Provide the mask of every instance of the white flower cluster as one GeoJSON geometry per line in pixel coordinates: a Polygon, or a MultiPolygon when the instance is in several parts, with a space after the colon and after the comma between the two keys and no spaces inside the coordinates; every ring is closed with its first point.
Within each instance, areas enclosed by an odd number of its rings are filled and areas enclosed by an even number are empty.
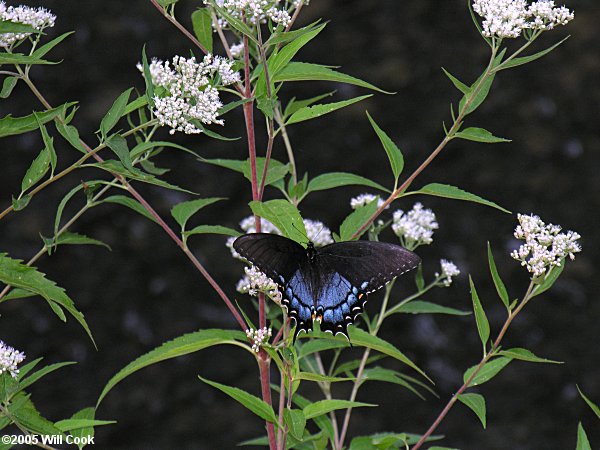
{"type": "Polygon", "coordinates": [[[529,5],[527,0],[473,0],[473,10],[484,19],[482,23],[484,35],[488,37],[509,38],[516,38],[520,36],[523,30],[549,30],[559,25],[565,25],[574,18],[574,13],[565,7],[555,7],[554,1],[548,0],[539,0],[529,5]]]}
{"type": "Polygon", "coordinates": [[[322,222],[314,220],[308,219],[304,219],[304,223],[308,239],[310,241],[317,247],[321,247],[330,244],[334,243],[330,229],[325,226],[322,222]]]}
{"type": "Polygon", "coordinates": [[[446,260],[441,258],[440,262],[441,268],[441,273],[436,272],[434,276],[442,278],[442,284],[447,287],[451,285],[452,281],[452,277],[458,276],[460,273],[460,271],[456,265],[451,261],[446,260]]]}
{"type": "MultiPolygon", "coordinates": [[[[203,132],[194,122],[198,121],[204,124],[210,124],[214,123],[222,125],[223,121],[217,118],[219,109],[223,106],[216,86],[232,84],[240,80],[239,73],[232,70],[233,61],[218,56],[206,55],[200,63],[194,57],[187,59],[180,56],[174,56],[172,63],[153,59],[149,67],[154,86],[162,87],[167,91],[167,95],[154,97],[155,107],[155,114],[161,125],[167,125],[172,128],[169,133],[173,134],[177,131],[181,131],[187,134],[195,134],[203,132]]],[[[142,65],[138,64],[138,70],[143,71],[142,65]]]]}
{"type": "Polygon", "coordinates": [[[234,58],[240,58],[244,53],[244,47],[243,42],[240,42],[240,43],[232,45],[230,48],[231,56],[234,58]]]}
{"type": "Polygon", "coordinates": [[[523,239],[526,243],[520,246],[518,250],[514,250],[510,255],[515,259],[520,261],[535,278],[541,276],[551,267],[561,265],[561,261],[568,256],[573,261],[574,254],[581,251],[581,247],[577,240],[581,237],[578,233],[571,231],[561,234],[561,226],[550,224],[546,225],[538,216],[518,214],[519,225],[515,229],[514,236],[518,239],[523,239]]]}
{"type": "Polygon", "coordinates": [[[13,348],[7,345],[0,339],[0,375],[7,371],[13,378],[17,378],[19,371],[17,367],[26,357],[24,353],[16,350],[13,348]]]}
{"type": "Polygon", "coordinates": [[[395,234],[401,238],[406,245],[405,246],[413,249],[420,245],[428,244],[432,243],[434,230],[439,228],[435,214],[431,209],[424,209],[423,205],[419,202],[414,205],[412,209],[405,214],[402,210],[398,210],[393,213],[393,219],[392,228],[395,234]]]}
{"type": "Polygon", "coordinates": [[[258,353],[262,345],[267,342],[272,335],[272,329],[265,327],[264,328],[256,330],[252,328],[246,330],[247,337],[253,341],[252,350],[257,353],[258,353]]]}
{"type": "MultiPolygon", "coordinates": [[[[289,13],[286,9],[280,8],[281,0],[204,0],[205,5],[213,2],[218,6],[225,9],[233,17],[240,20],[244,15],[251,24],[262,23],[269,19],[274,23],[286,27],[291,22],[291,17],[289,13]]],[[[219,21],[220,27],[227,27],[227,21],[220,17],[219,21]]],[[[301,3],[297,0],[294,5],[301,3]]]]}
{"type": "Polygon", "coordinates": [[[277,284],[269,277],[254,266],[244,268],[246,274],[238,283],[236,287],[237,291],[241,293],[246,293],[252,296],[258,296],[259,291],[260,292],[264,293],[276,303],[281,304],[282,295],[277,284]]]}
{"type": "MultiPolygon", "coordinates": [[[[352,209],[357,209],[377,199],[377,206],[379,207],[383,205],[384,201],[380,197],[369,193],[365,193],[351,199],[350,204],[352,209]]],[[[385,208],[389,208],[389,205],[385,208]]]]}
{"type": "MultiPolygon", "coordinates": [[[[54,27],[56,16],[52,14],[49,10],[40,7],[36,8],[21,5],[15,7],[6,5],[4,1],[0,1],[0,20],[29,25],[39,31],[49,27],[54,27]]],[[[15,43],[24,39],[33,33],[21,32],[23,33],[6,33],[0,34],[0,47],[9,48],[15,43]]]]}

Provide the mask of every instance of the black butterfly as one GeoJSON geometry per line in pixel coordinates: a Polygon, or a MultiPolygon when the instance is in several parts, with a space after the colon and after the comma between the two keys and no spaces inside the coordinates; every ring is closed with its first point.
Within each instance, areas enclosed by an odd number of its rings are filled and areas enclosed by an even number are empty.
{"type": "Polygon", "coordinates": [[[347,328],[363,310],[366,299],[366,295],[383,287],[394,278],[417,267],[421,259],[414,253],[394,244],[369,241],[353,241],[330,244],[318,249],[309,241],[306,249],[296,242],[278,235],[262,233],[254,233],[241,236],[234,241],[233,246],[236,251],[278,284],[283,295],[282,303],[296,323],[295,339],[299,332],[312,330],[313,320],[320,320],[321,329],[335,334],[340,333],[347,337],[347,328]]]}

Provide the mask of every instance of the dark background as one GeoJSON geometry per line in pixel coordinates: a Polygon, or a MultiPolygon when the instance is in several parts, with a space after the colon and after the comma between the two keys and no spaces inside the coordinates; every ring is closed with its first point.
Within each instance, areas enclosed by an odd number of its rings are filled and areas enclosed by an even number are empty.
{"type": "MultiPolygon", "coordinates": [[[[600,103],[600,7],[595,0],[571,0],[567,6],[576,10],[576,19],[567,27],[546,34],[535,49],[543,49],[571,33],[566,44],[537,62],[498,75],[487,102],[466,122],[514,140],[508,144],[487,145],[455,140],[414,184],[415,188],[431,182],[452,183],[518,212],[538,214],[545,220],[580,232],[584,249],[549,293],[531,303],[515,322],[504,342],[507,347],[526,347],[541,356],[566,362],[562,365],[543,365],[515,362],[481,390],[488,404],[488,429],[484,432],[472,412],[458,404],[439,428],[447,446],[465,450],[488,449],[550,450],[575,448],[577,422],[582,419],[594,448],[600,445],[599,423],[577,394],[576,383],[596,402],[600,402],[600,364],[598,283],[594,276],[600,239],[597,227],[600,202],[598,111],[600,103]]],[[[94,405],[107,380],[130,361],[167,340],[201,328],[237,326],[217,296],[160,228],[120,206],[97,207],[78,221],[73,230],[108,242],[113,252],[97,247],[62,247],[52,258],[44,257],[37,266],[67,290],[85,314],[100,348],[96,351],[74,319],[63,325],[40,299],[5,302],[0,307],[0,339],[26,352],[29,361],[44,355],[45,363],[73,360],[79,364],[60,370],[30,389],[41,413],[53,420],[66,418],[83,407],[94,405]]],[[[464,1],[316,0],[302,11],[302,24],[320,17],[332,21],[321,35],[300,53],[299,60],[332,65],[398,94],[380,95],[321,119],[290,127],[300,172],[351,171],[389,185],[391,178],[386,157],[363,113],[366,108],[404,151],[407,173],[418,166],[443,137],[442,122],[449,120],[449,103],[460,98],[440,68],[446,68],[465,82],[473,82],[487,62],[488,49],[475,30],[464,1]]],[[[97,429],[95,449],[230,449],[242,440],[261,435],[263,423],[232,400],[199,382],[197,375],[259,393],[256,363],[237,349],[217,348],[149,367],[125,380],[109,394],[98,411],[98,418],[118,420],[118,424],[97,429]]],[[[92,146],[100,120],[118,93],[133,85],[144,88],[135,66],[145,43],[149,54],[165,59],[188,53],[190,47],[147,1],[49,1],[25,3],[48,7],[59,16],[50,37],[73,29],[77,32],[50,55],[62,65],[32,69],[33,78],[52,104],[78,100],[81,107],[74,122],[92,146]]],[[[396,316],[385,323],[381,334],[404,351],[436,380],[439,397],[422,401],[393,385],[365,384],[357,399],[379,404],[380,408],[353,412],[351,436],[383,431],[423,433],[461,382],[463,370],[480,359],[481,349],[473,317],[425,316],[396,316]]],[[[518,244],[511,238],[516,218],[479,205],[433,198],[418,198],[436,212],[440,226],[432,246],[420,249],[429,277],[438,267],[439,258],[453,259],[463,272],[451,289],[439,289],[426,299],[462,309],[470,309],[467,274],[472,274],[496,335],[504,319],[504,310],[495,293],[486,266],[486,239],[492,243],[497,263],[513,297],[523,294],[529,276],[507,253],[518,244]]],[[[199,214],[198,223],[220,223],[233,227],[249,213],[250,184],[231,172],[197,163],[190,157],[168,152],[159,157],[159,164],[174,169],[166,178],[206,196],[224,196],[230,199],[199,214]]],[[[27,261],[40,247],[39,233],[50,235],[58,201],[73,185],[98,174],[79,172],[39,194],[25,211],[9,215],[0,225],[0,250],[27,261]]],[[[19,190],[21,177],[41,147],[40,135],[33,133],[1,141],[3,168],[0,183],[2,209],[19,190]]],[[[190,241],[195,253],[231,296],[247,301],[233,291],[242,266],[232,261],[221,237],[205,236],[190,241]]],[[[334,230],[349,211],[348,199],[364,190],[348,188],[314,194],[301,206],[305,217],[320,219],[334,230]]],[[[225,145],[202,137],[176,136],[176,140],[204,156],[243,159],[247,153],[244,140],[225,145]]],[[[367,93],[362,89],[328,83],[290,83],[280,96],[304,98],[337,89],[336,101],[367,93]]],[[[23,115],[41,107],[21,84],[10,99],[0,101],[1,114],[23,115]]],[[[191,198],[182,194],[141,185],[137,187],[166,218],[171,205],[191,198]]],[[[57,135],[56,141],[61,168],[79,157],[57,135]]],[[[243,136],[241,110],[227,116],[226,134],[243,136]]],[[[184,23],[200,2],[182,1],[177,14],[184,23]]],[[[273,157],[286,160],[282,142],[277,140],[273,157]]],[[[378,310],[379,296],[370,300],[369,311],[378,310]]],[[[413,199],[406,198],[396,207],[410,209],[413,199]]],[[[401,369],[394,361],[385,361],[385,367],[401,369]]],[[[342,386],[336,394],[348,395],[342,386]]]]}

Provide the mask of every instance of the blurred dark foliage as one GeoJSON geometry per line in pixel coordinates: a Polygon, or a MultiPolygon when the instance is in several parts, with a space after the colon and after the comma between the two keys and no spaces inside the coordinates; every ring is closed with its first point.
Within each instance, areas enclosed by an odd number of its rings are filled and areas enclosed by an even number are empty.
{"type": "MultiPolygon", "coordinates": [[[[510,329],[504,346],[526,347],[544,357],[564,361],[565,365],[542,365],[513,362],[501,375],[481,388],[488,405],[488,429],[484,432],[472,412],[458,404],[438,430],[447,437],[446,445],[467,450],[544,450],[575,448],[577,422],[582,419],[593,445],[600,445],[600,424],[576,393],[576,382],[590,398],[600,401],[599,284],[593,269],[598,266],[600,191],[598,113],[600,102],[600,6],[596,0],[571,0],[567,6],[576,10],[576,19],[567,27],[544,35],[536,49],[547,47],[570,33],[570,40],[540,61],[500,74],[487,101],[467,122],[467,126],[482,126],[513,142],[493,145],[454,141],[413,185],[444,181],[488,198],[516,212],[532,213],[581,233],[584,250],[548,294],[531,303],[510,329]]],[[[113,251],[92,247],[62,247],[53,257],[44,257],[37,266],[69,291],[89,322],[100,348],[97,352],[73,319],[63,325],[40,300],[11,301],[1,305],[0,339],[26,352],[30,360],[43,355],[46,363],[73,360],[79,364],[61,370],[31,388],[37,406],[49,419],[60,420],[95,402],[106,381],[131,360],[169,339],[200,328],[236,326],[223,304],[162,230],[129,210],[114,205],[95,208],[80,219],[73,229],[109,243],[113,251]]],[[[365,108],[403,149],[409,171],[415,168],[442,138],[442,121],[449,121],[449,104],[460,98],[440,69],[444,67],[464,81],[472,82],[487,62],[488,50],[471,23],[465,1],[315,0],[302,12],[302,24],[321,17],[331,21],[323,33],[299,54],[301,60],[341,66],[343,70],[398,94],[374,96],[366,102],[290,129],[300,172],[351,171],[389,185],[391,178],[385,155],[364,115],[365,108]]],[[[263,432],[262,422],[221,393],[199,382],[197,375],[258,393],[258,372],[254,361],[235,349],[217,348],[147,368],[126,380],[111,392],[98,411],[98,418],[118,420],[118,424],[98,429],[95,449],[228,449],[263,432]]],[[[33,68],[32,77],[52,104],[76,100],[81,104],[74,122],[85,139],[93,145],[99,121],[116,96],[131,85],[144,88],[136,66],[145,43],[149,55],[165,59],[190,52],[190,46],[146,0],[75,2],[46,0],[24,4],[47,6],[59,16],[49,38],[69,30],[77,31],[51,55],[60,65],[33,68]]],[[[382,431],[424,432],[460,383],[463,370],[478,361],[481,351],[473,317],[396,316],[384,325],[382,335],[396,344],[433,377],[440,397],[421,401],[407,392],[379,384],[364,385],[358,400],[380,404],[380,408],[353,412],[351,436],[382,431]]],[[[529,276],[507,253],[517,245],[512,236],[516,218],[478,205],[423,197],[421,201],[436,212],[440,225],[433,245],[420,251],[430,276],[442,257],[454,260],[464,273],[451,288],[432,293],[428,300],[469,310],[467,274],[472,274],[496,333],[504,318],[504,310],[495,293],[486,266],[486,239],[491,242],[499,268],[514,298],[523,292],[529,276]]],[[[165,177],[206,196],[224,196],[230,199],[204,211],[197,221],[233,226],[249,213],[250,185],[227,170],[200,164],[180,153],[165,152],[157,162],[174,170],[165,177]]],[[[12,214],[0,224],[0,248],[16,258],[29,259],[40,247],[40,234],[50,235],[57,203],[79,181],[98,174],[78,172],[43,192],[24,211],[12,214]]],[[[1,200],[4,208],[42,143],[38,133],[2,140],[1,200]]],[[[192,249],[217,280],[248,309],[247,301],[233,291],[243,267],[231,258],[222,237],[193,237],[192,249]]],[[[363,191],[349,188],[312,195],[301,208],[305,217],[318,218],[335,230],[349,211],[348,198],[363,191]]],[[[176,136],[177,141],[207,157],[246,158],[245,140],[228,145],[201,137],[176,136]]],[[[363,89],[325,83],[288,84],[280,96],[304,98],[337,88],[337,100],[363,94],[363,89]]],[[[0,101],[0,113],[18,115],[42,108],[21,84],[10,99],[0,101]]],[[[189,196],[140,185],[139,189],[166,218],[172,205],[189,196]]],[[[227,116],[226,134],[244,136],[240,110],[227,116]]],[[[65,165],[79,156],[57,136],[59,163],[65,165]]],[[[189,26],[189,14],[202,3],[182,0],[176,14],[189,26]]],[[[283,145],[277,141],[273,156],[285,161],[283,145]]],[[[399,208],[410,209],[413,198],[398,202],[399,208]]],[[[380,298],[373,296],[369,310],[376,311],[380,298]]],[[[408,278],[400,284],[406,292],[413,287],[408,278]]],[[[384,365],[401,368],[391,360],[384,365]]]]}

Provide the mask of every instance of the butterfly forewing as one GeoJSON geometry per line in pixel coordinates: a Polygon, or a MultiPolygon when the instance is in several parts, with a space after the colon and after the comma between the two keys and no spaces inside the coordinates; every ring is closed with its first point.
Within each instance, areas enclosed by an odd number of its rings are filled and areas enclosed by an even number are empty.
{"type": "Polygon", "coordinates": [[[299,244],[292,240],[278,235],[263,233],[252,233],[240,237],[235,240],[233,244],[234,249],[242,256],[255,265],[270,278],[283,286],[289,281],[298,268],[301,262],[306,259],[306,250],[299,244]]]}

